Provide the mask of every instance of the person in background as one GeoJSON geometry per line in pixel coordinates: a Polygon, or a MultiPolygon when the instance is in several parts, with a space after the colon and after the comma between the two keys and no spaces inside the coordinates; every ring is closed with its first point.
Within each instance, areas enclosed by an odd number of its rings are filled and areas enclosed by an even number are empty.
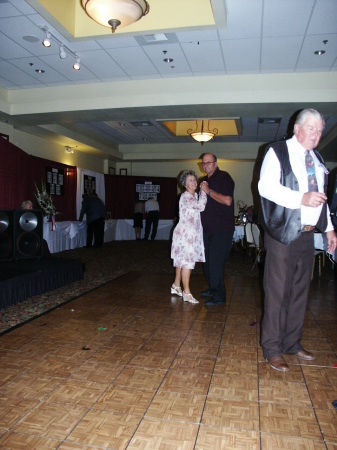
{"type": "Polygon", "coordinates": [[[83,200],[82,203],[82,207],[80,213],[79,221],[83,221],[84,214],[86,214],[87,224],[87,243],[86,247],[90,249],[93,245],[92,242],[94,236],[94,247],[98,248],[102,246],[104,241],[104,222],[106,215],[106,209],[104,204],[102,200],[98,198],[97,193],[92,193],[88,195],[84,194],[82,196],[83,200]]]}
{"type": "Polygon", "coordinates": [[[192,303],[199,303],[192,295],[189,284],[191,273],[195,266],[195,262],[204,262],[205,258],[201,220],[200,217],[200,212],[204,210],[207,202],[207,195],[202,190],[199,195],[196,194],[197,184],[197,177],[194,171],[190,170],[186,170],[182,173],[180,181],[182,185],[187,190],[181,194],[179,205],[179,221],[173,232],[171,251],[171,256],[175,270],[175,279],[170,292],[184,298],[182,300],[192,303]],[[181,288],[181,281],[183,285],[183,292],[181,288]]]}
{"type": "Polygon", "coordinates": [[[234,182],[228,172],[222,171],[218,168],[217,161],[217,157],[213,154],[206,153],[202,157],[202,165],[206,176],[201,180],[200,189],[208,195],[208,201],[205,209],[201,214],[201,218],[203,229],[203,234],[205,249],[205,257],[204,270],[209,289],[203,291],[201,295],[207,297],[212,297],[205,302],[205,306],[216,306],[226,303],[226,291],[224,279],[225,273],[225,267],[232,247],[233,235],[235,229],[234,206],[233,196],[234,192],[234,182]]]}
{"type": "Polygon", "coordinates": [[[254,213],[254,211],[253,206],[249,206],[248,208],[247,206],[247,222],[250,223],[257,223],[257,217],[254,213]]]}
{"type": "Polygon", "coordinates": [[[30,200],[26,200],[21,203],[21,209],[26,210],[33,210],[33,202],[30,200]]]}
{"type": "Polygon", "coordinates": [[[324,127],[324,119],[318,111],[311,109],[305,109],[297,115],[294,127],[294,135],[291,139],[273,143],[268,148],[263,161],[258,186],[261,202],[260,222],[265,231],[264,240],[266,255],[264,273],[264,288],[265,294],[261,341],[264,358],[273,369],[286,373],[290,368],[284,358],[284,354],[296,355],[300,360],[311,361],[315,359],[314,355],[301,346],[303,324],[307,308],[314,254],[314,228],[326,233],[328,244],[328,251],[333,252],[336,248],[336,235],[331,221],[324,188],[326,169],[322,157],[315,149],[319,143],[324,127]]]}
{"type": "Polygon", "coordinates": [[[135,230],[135,234],[136,240],[141,240],[141,231],[143,227],[143,220],[145,212],[144,205],[145,204],[141,201],[137,201],[135,205],[134,210],[134,224],[133,226],[135,230]]]}
{"type": "Polygon", "coordinates": [[[159,220],[159,205],[156,199],[154,198],[149,198],[145,203],[146,222],[145,229],[145,235],[143,239],[144,240],[148,240],[152,226],[151,240],[153,241],[156,237],[159,220]]]}

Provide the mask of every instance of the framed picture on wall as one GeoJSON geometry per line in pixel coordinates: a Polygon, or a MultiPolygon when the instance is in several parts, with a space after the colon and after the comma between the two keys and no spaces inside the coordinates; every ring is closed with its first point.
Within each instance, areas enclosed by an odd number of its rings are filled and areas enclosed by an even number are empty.
{"type": "Polygon", "coordinates": [[[109,167],[109,175],[115,175],[115,168],[111,167],[109,167]]]}
{"type": "Polygon", "coordinates": [[[121,175],[125,175],[126,177],[127,173],[127,169],[126,168],[124,169],[120,169],[119,174],[121,175]]]}

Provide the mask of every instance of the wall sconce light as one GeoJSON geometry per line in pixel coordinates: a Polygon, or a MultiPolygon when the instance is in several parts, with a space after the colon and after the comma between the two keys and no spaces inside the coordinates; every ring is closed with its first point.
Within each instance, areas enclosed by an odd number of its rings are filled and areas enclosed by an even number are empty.
{"type": "Polygon", "coordinates": [[[114,33],[117,27],[125,27],[139,20],[149,12],[150,7],[146,0],[81,0],[82,7],[86,12],[88,16],[98,23],[106,27],[111,27],[112,33],[114,33]]]}
{"type": "Polygon", "coordinates": [[[76,57],[76,60],[74,64],[73,65],[74,70],[80,70],[80,58],[78,57],[76,57]]]}
{"type": "Polygon", "coordinates": [[[65,153],[69,153],[73,154],[74,152],[74,151],[73,147],[65,146],[65,153]]]}

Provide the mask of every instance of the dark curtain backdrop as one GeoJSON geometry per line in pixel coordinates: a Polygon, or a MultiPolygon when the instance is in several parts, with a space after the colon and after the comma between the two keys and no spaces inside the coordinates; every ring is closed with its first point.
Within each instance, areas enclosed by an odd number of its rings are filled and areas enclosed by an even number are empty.
{"type": "Polygon", "coordinates": [[[161,190],[159,203],[160,211],[160,219],[173,219],[177,195],[177,179],[175,178],[131,176],[105,175],[105,196],[106,210],[111,213],[112,219],[129,219],[133,218],[133,214],[136,195],[136,181],[144,182],[146,181],[150,181],[154,184],[160,182],[161,190]]]}
{"type": "Polygon", "coordinates": [[[77,172],[76,167],[63,164],[29,155],[5,139],[0,138],[0,209],[20,209],[21,202],[28,199],[33,201],[34,207],[38,208],[35,196],[35,188],[34,181],[41,189],[41,178],[46,184],[46,167],[50,167],[64,170],[64,196],[52,196],[53,201],[55,208],[63,214],[55,216],[57,221],[72,220],[76,220],[76,204],[77,172]]]}

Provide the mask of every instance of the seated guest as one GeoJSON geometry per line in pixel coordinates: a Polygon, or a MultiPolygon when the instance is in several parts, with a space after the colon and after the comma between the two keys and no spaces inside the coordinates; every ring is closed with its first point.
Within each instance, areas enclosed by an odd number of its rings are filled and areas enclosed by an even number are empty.
{"type": "Polygon", "coordinates": [[[247,222],[252,223],[257,223],[257,218],[254,212],[253,206],[249,206],[247,209],[247,222]]]}

